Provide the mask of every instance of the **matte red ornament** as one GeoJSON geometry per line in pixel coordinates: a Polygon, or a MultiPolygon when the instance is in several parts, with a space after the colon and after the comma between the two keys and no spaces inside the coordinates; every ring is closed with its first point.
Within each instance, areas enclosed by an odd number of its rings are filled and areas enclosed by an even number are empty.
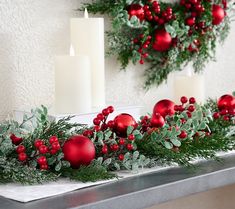
{"type": "Polygon", "coordinates": [[[215,25],[219,25],[223,20],[225,16],[225,12],[223,8],[218,5],[214,4],[212,7],[212,18],[213,16],[212,24],[215,25]]]}
{"type": "Polygon", "coordinates": [[[165,122],[164,118],[158,113],[154,114],[153,113],[151,120],[151,126],[153,127],[160,128],[164,126],[165,122]]]}
{"type": "Polygon", "coordinates": [[[63,147],[64,159],[70,162],[72,168],[78,168],[82,165],[89,165],[91,162],[95,157],[95,147],[92,141],[88,138],[84,136],[80,135],[75,135],[66,141],[63,147]]]}
{"type": "Polygon", "coordinates": [[[163,100],[162,100],[156,103],[153,110],[153,115],[156,115],[156,113],[159,113],[164,119],[167,115],[171,116],[175,113],[174,106],[175,106],[174,102],[170,101],[172,100],[165,99],[163,100]]]}
{"type": "Polygon", "coordinates": [[[224,95],[219,98],[217,103],[219,110],[228,109],[226,110],[230,109],[234,109],[235,107],[235,97],[234,97],[231,95],[225,94],[227,95],[224,95]]]}
{"type": "Polygon", "coordinates": [[[144,15],[144,10],[142,6],[138,4],[133,4],[129,6],[127,10],[128,10],[129,17],[132,18],[130,17],[135,16],[141,20],[141,21],[144,20],[145,14],[144,15]]]}
{"type": "Polygon", "coordinates": [[[172,38],[170,34],[164,29],[159,29],[161,30],[156,30],[155,33],[155,40],[152,47],[153,47],[154,50],[159,51],[161,52],[166,51],[171,47],[172,43],[172,38]]]}
{"type": "Polygon", "coordinates": [[[121,113],[123,114],[120,114],[114,118],[114,124],[113,131],[120,137],[126,137],[127,135],[127,130],[128,126],[133,126],[135,129],[137,126],[137,124],[135,120],[131,115],[125,113],[121,113]]]}

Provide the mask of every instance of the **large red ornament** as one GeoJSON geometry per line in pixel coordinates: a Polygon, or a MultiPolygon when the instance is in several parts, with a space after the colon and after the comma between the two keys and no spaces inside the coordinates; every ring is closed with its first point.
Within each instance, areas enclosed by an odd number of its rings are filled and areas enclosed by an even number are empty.
{"type": "Polygon", "coordinates": [[[128,13],[130,18],[133,16],[135,16],[141,20],[141,21],[144,20],[145,14],[144,15],[144,10],[142,6],[138,4],[133,4],[129,6],[128,9],[128,13]]]}
{"type": "Polygon", "coordinates": [[[222,96],[218,99],[218,101],[217,103],[219,110],[227,109],[225,110],[234,109],[235,109],[235,97],[234,97],[231,95],[224,95],[222,96]]]}
{"type": "Polygon", "coordinates": [[[82,165],[89,165],[91,162],[95,157],[95,147],[92,141],[88,138],[84,136],[80,135],[75,135],[66,141],[63,147],[64,159],[70,162],[72,168],[78,168],[82,165]]]}
{"type": "Polygon", "coordinates": [[[219,25],[223,20],[225,16],[225,12],[223,8],[218,5],[214,4],[212,7],[212,18],[213,16],[212,24],[215,25],[219,25]]]}
{"type": "Polygon", "coordinates": [[[159,29],[161,30],[156,30],[155,33],[155,40],[152,47],[153,47],[154,50],[159,51],[161,52],[166,51],[171,47],[172,43],[172,38],[170,34],[164,29],[159,29]]]}
{"type": "Polygon", "coordinates": [[[128,126],[134,126],[132,127],[136,128],[138,124],[137,124],[135,120],[131,115],[125,113],[121,113],[123,114],[120,114],[114,118],[114,125],[113,130],[118,136],[122,137],[126,137],[127,135],[127,130],[128,126]]]}
{"type": "Polygon", "coordinates": [[[165,122],[164,118],[158,113],[154,114],[153,113],[151,120],[151,127],[153,127],[160,128],[164,126],[165,122]]]}
{"type": "Polygon", "coordinates": [[[165,99],[163,100],[162,100],[156,103],[153,110],[153,115],[156,115],[158,113],[164,118],[168,115],[170,116],[174,114],[175,112],[174,108],[175,104],[170,100],[165,99]]]}

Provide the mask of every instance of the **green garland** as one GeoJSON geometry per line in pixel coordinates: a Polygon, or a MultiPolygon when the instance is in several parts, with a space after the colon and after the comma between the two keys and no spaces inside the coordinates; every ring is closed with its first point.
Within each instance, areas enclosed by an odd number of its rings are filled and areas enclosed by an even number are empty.
{"type": "Polygon", "coordinates": [[[197,73],[202,71],[205,67],[206,63],[215,57],[215,52],[218,42],[223,42],[229,33],[231,20],[233,13],[232,6],[234,5],[233,1],[219,0],[202,0],[198,1],[182,0],[178,3],[165,3],[161,1],[137,0],[94,0],[90,3],[85,3],[81,9],[87,8],[89,12],[96,13],[106,14],[111,18],[112,26],[112,30],[107,32],[109,47],[108,55],[116,55],[121,64],[121,69],[125,69],[130,61],[137,65],[138,60],[141,64],[148,63],[147,68],[144,73],[145,79],[144,87],[147,89],[154,85],[160,85],[165,81],[170,73],[182,70],[189,62],[193,62],[194,71],[197,73]],[[162,50],[158,50],[154,49],[154,44],[159,42],[156,37],[158,30],[165,30],[170,35],[171,39],[170,46],[162,50]],[[226,15],[221,23],[213,23],[213,18],[212,9],[213,5],[219,6],[222,11],[226,11],[226,15]],[[187,23],[187,18],[194,18],[194,23],[187,23]],[[158,2],[159,7],[158,12],[153,4],[158,2]],[[166,12],[170,10],[169,14],[166,18],[166,12]],[[163,20],[163,23],[159,22],[159,19],[163,20]],[[132,8],[133,4],[135,8],[132,8]]]}
{"type": "Polygon", "coordinates": [[[103,110],[94,120],[95,126],[89,127],[74,123],[69,123],[70,117],[64,118],[56,122],[48,119],[47,109],[43,106],[32,111],[30,115],[25,115],[22,124],[12,120],[8,120],[0,124],[0,183],[17,182],[24,184],[33,184],[54,181],[61,177],[66,177],[74,180],[86,182],[89,181],[95,181],[117,177],[112,171],[121,170],[131,170],[138,171],[139,168],[163,165],[171,165],[173,162],[183,166],[192,166],[192,162],[198,158],[219,160],[216,154],[221,151],[235,150],[235,110],[233,106],[229,111],[219,111],[215,100],[209,100],[206,104],[202,106],[193,103],[194,108],[190,107],[192,103],[188,104],[184,104],[184,109],[176,111],[174,115],[165,117],[165,126],[157,128],[151,124],[151,117],[147,116],[141,117],[137,128],[130,126],[127,129],[127,135],[122,137],[118,136],[113,126],[113,121],[106,121],[109,114],[113,112],[113,107],[109,107],[103,110]],[[50,147],[49,141],[55,136],[59,139],[61,147],[72,136],[78,134],[86,136],[94,143],[96,151],[96,158],[87,166],[82,166],[77,169],[72,169],[69,162],[64,159],[64,153],[60,147],[54,154],[48,151],[42,154],[35,150],[36,143],[40,138],[46,146],[50,147]],[[20,160],[19,155],[17,151],[22,144],[26,148],[25,152],[28,156],[27,160],[20,160]],[[48,163],[48,167],[40,167],[38,160],[41,156],[45,156],[48,163]],[[219,118],[212,115],[220,113],[219,118]],[[96,121],[102,116],[102,120],[96,121]],[[183,131],[185,136],[181,136],[183,131]]]}

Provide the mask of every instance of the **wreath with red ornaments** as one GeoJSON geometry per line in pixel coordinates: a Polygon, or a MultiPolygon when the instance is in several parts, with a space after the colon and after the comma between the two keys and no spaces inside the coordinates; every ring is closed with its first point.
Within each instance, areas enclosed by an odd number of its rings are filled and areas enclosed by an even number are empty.
{"type": "Polygon", "coordinates": [[[145,62],[147,67],[144,73],[145,77],[145,82],[144,87],[149,88],[154,85],[159,85],[166,80],[169,74],[173,72],[182,70],[188,62],[193,62],[194,71],[199,72],[203,70],[207,62],[214,58],[217,43],[224,41],[228,34],[233,11],[234,2],[226,0],[180,0],[179,2],[167,3],[163,1],[151,0],[94,0],[90,3],[85,3],[81,9],[87,8],[89,12],[95,13],[108,14],[111,18],[112,26],[112,30],[107,32],[107,35],[110,49],[108,55],[116,55],[121,64],[121,68],[125,69],[131,60],[135,65],[139,62],[142,66],[145,62]]]}

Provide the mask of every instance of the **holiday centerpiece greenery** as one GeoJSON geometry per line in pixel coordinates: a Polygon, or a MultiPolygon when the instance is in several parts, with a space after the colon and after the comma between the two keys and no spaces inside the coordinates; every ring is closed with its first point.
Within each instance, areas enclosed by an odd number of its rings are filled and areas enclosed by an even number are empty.
{"type": "Polygon", "coordinates": [[[225,40],[229,32],[230,26],[234,12],[233,7],[235,1],[219,0],[181,0],[171,3],[162,1],[150,0],[94,0],[89,3],[84,3],[82,9],[87,8],[89,12],[96,13],[106,14],[111,18],[112,26],[112,30],[107,32],[108,41],[110,49],[108,55],[117,55],[117,59],[121,62],[121,68],[125,69],[131,60],[135,65],[138,61],[141,64],[148,63],[145,73],[145,88],[149,88],[154,85],[159,85],[168,78],[169,73],[181,70],[189,62],[193,62],[194,71],[198,72],[202,71],[209,60],[214,59],[217,43],[225,40]]]}
{"type": "Polygon", "coordinates": [[[223,151],[235,150],[235,97],[232,95],[224,95],[217,100],[210,100],[204,105],[197,104],[195,98],[190,98],[182,97],[179,105],[175,104],[171,101],[166,99],[157,102],[153,110],[153,113],[142,117],[137,121],[130,115],[126,113],[119,114],[112,120],[108,120],[108,116],[113,113],[114,108],[110,106],[102,110],[93,120],[94,126],[88,126],[69,122],[71,117],[64,118],[57,121],[48,119],[47,109],[43,106],[34,110],[29,114],[25,115],[21,123],[11,119],[9,119],[4,122],[0,123],[0,183],[17,182],[24,184],[33,184],[56,180],[61,177],[65,177],[79,181],[95,181],[117,177],[112,171],[123,170],[131,170],[138,171],[139,168],[172,164],[172,163],[184,166],[192,166],[192,162],[196,159],[214,159],[218,161],[217,152],[223,151]]]}

